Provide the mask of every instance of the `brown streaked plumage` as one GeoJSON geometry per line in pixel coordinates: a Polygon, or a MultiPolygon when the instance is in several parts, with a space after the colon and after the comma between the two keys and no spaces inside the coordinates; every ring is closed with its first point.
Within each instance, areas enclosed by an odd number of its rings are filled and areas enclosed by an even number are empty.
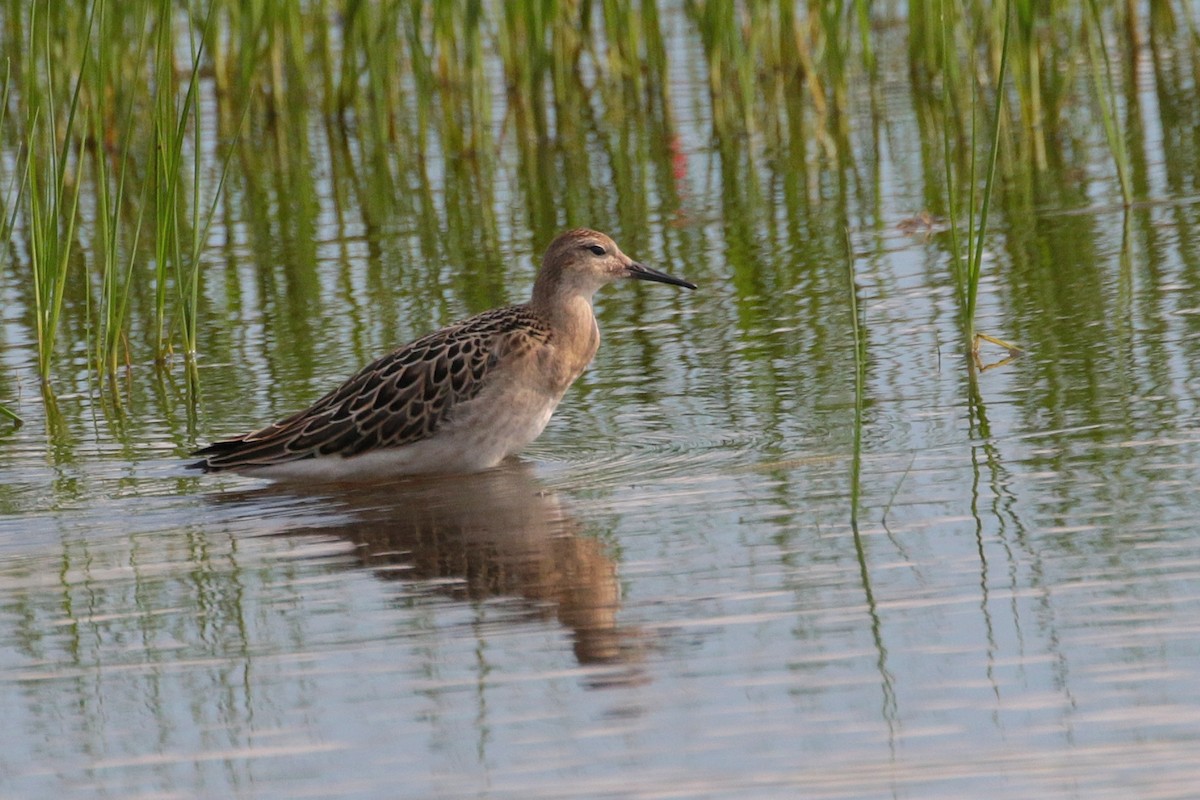
{"type": "Polygon", "coordinates": [[[207,472],[229,470],[282,479],[359,479],[411,474],[471,472],[491,467],[539,436],[564,393],[592,359],[599,345],[599,333],[592,307],[592,296],[599,287],[625,277],[695,288],[693,284],[642,265],[626,256],[606,234],[580,228],[557,236],[547,250],[529,302],[482,313],[418,339],[374,361],[310,407],[256,431],[211,444],[193,453],[202,459],[189,465],[207,472]]]}

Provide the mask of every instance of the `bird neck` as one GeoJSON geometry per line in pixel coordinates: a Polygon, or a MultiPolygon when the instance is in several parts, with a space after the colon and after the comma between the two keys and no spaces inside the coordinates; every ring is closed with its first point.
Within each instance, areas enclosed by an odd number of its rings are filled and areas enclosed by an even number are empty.
{"type": "Polygon", "coordinates": [[[535,295],[531,304],[551,325],[557,332],[568,337],[583,333],[588,333],[595,325],[595,318],[591,298],[580,294],[574,293],[567,295],[561,294],[551,298],[549,302],[538,302],[545,299],[535,295]]]}
{"type": "Polygon", "coordinates": [[[572,352],[585,366],[595,353],[599,343],[599,332],[590,296],[578,293],[568,294],[559,294],[550,302],[539,302],[540,298],[536,294],[529,305],[548,322],[559,345],[572,352]]]}

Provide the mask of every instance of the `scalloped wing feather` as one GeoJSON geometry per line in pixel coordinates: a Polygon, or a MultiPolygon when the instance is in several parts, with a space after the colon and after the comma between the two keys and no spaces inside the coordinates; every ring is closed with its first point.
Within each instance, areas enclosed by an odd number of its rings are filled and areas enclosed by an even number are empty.
{"type": "Polygon", "coordinates": [[[374,361],[306,409],[256,431],[214,443],[193,453],[203,460],[190,465],[208,471],[262,467],[321,456],[353,456],[373,450],[400,447],[429,438],[452,417],[456,406],[479,395],[495,365],[503,358],[521,355],[545,344],[550,338],[549,326],[525,306],[514,306],[484,313],[420,338],[374,361]]]}

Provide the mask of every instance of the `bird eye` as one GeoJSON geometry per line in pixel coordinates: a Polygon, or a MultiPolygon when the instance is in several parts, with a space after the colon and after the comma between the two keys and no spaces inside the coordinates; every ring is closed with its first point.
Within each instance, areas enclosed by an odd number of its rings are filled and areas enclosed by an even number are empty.
{"type": "Polygon", "coordinates": [[[587,247],[594,255],[598,256],[602,256],[606,254],[606,251],[604,247],[599,245],[594,244],[587,247]]]}

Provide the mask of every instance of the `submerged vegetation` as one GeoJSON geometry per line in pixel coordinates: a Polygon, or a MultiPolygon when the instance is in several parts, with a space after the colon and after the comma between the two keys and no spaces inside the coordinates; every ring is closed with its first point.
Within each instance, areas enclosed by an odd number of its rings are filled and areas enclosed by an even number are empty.
{"type": "MultiPolygon", "coordinates": [[[[526,229],[542,240],[563,224],[606,218],[633,232],[651,215],[688,222],[678,173],[685,159],[677,115],[698,112],[710,121],[711,145],[720,155],[726,219],[736,282],[753,268],[755,220],[767,220],[771,236],[785,236],[827,213],[828,201],[878,194],[878,163],[856,163],[856,142],[877,154],[890,135],[888,86],[908,82],[922,139],[927,207],[911,209],[950,224],[935,240],[954,269],[966,339],[973,342],[989,204],[993,195],[1011,220],[1051,193],[1109,194],[1128,207],[1139,193],[1126,116],[1135,104],[1137,54],[1147,52],[1164,99],[1179,114],[1194,114],[1200,70],[1200,40],[1189,3],[1151,0],[1145,20],[1134,3],[916,0],[905,7],[867,2],[741,3],[731,0],[463,3],[113,0],[67,3],[9,0],[0,4],[4,81],[0,123],[0,230],[6,243],[0,279],[24,311],[2,322],[35,343],[37,373],[51,393],[60,382],[120,399],[118,374],[143,364],[161,375],[205,352],[204,321],[214,326],[250,302],[237,252],[253,252],[259,291],[270,292],[274,266],[310,263],[316,220],[332,214],[345,234],[379,248],[381,230],[404,235],[388,247],[410,248],[413,262],[461,261],[494,250],[503,230],[526,229]],[[1102,130],[1117,173],[1111,188],[1084,185],[1077,172],[1094,140],[1090,130],[1102,130]],[[697,52],[708,108],[681,113],[671,73],[697,52]],[[333,208],[319,208],[317,181],[328,181],[333,208]],[[854,129],[866,106],[871,127],[854,129]]],[[[463,288],[483,298],[499,292],[499,278],[463,288]]],[[[11,370],[0,370],[0,401],[12,398],[11,370]]],[[[865,229],[889,224],[877,216],[848,220],[865,229]]],[[[299,269],[292,278],[311,288],[317,278],[299,269]]]]}

